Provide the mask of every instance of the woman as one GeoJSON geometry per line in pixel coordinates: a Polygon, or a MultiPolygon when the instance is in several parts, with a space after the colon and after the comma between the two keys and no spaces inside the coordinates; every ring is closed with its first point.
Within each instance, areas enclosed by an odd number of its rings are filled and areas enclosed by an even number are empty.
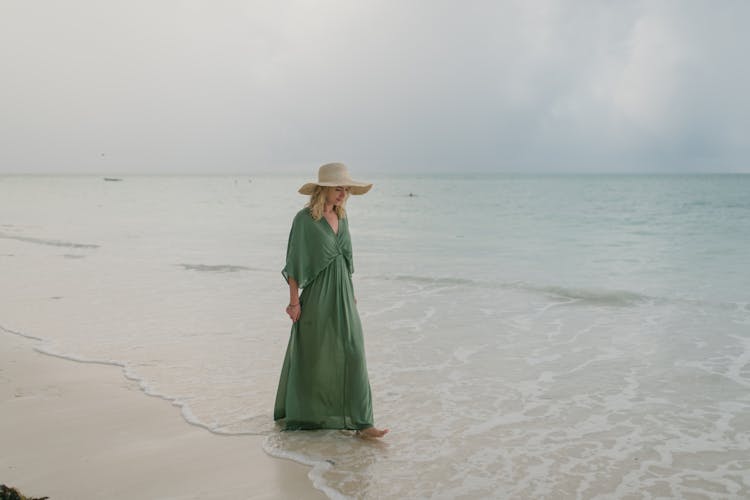
{"type": "Polygon", "coordinates": [[[286,310],[293,323],[279,383],[274,410],[274,421],[283,420],[285,429],[354,429],[360,437],[379,438],[389,431],[373,427],[371,394],[365,359],[362,330],[352,286],[351,275],[353,271],[352,248],[344,205],[350,194],[360,195],[368,192],[373,185],[352,180],[345,165],[337,162],[320,166],[317,182],[307,183],[298,190],[302,194],[311,195],[309,204],[295,215],[290,233],[285,266],[282,273],[289,286],[290,300],[286,310]]]}

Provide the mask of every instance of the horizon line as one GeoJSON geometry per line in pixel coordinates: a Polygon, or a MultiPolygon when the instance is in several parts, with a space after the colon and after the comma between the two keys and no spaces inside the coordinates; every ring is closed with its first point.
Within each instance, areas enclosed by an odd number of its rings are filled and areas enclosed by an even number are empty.
{"type": "MultiPolygon", "coordinates": [[[[750,175],[750,171],[701,171],[679,172],[637,172],[617,171],[607,172],[573,171],[556,172],[550,171],[529,172],[513,171],[493,172],[479,171],[441,172],[394,172],[390,171],[378,172],[364,170],[356,175],[373,176],[410,177],[429,176],[461,177],[470,176],[474,177],[501,176],[505,175],[510,176],[696,176],[719,175],[750,175]]],[[[255,172],[159,172],[151,173],[137,172],[0,172],[0,177],[92,177],[113,178],[136,177],[232,177],[275,176],[283,177],[292,176],[303,176],[308,177],[314,175],[310,173],[259,171],[255,172]]]]}

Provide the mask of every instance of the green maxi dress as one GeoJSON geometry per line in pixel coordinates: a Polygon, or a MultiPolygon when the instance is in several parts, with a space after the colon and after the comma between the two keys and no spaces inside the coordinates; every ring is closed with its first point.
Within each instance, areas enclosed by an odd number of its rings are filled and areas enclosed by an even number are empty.
{"type": "Polygon", "coordinates": [[[286,280],[295,279],[302,290],[300,297],[301,313],[299,320],[292,325],[290,337],[282,368],[274,409],[274,421],[283,421],[284,429],[365,429],[373,426],[371,391],[367,372],[361,323],[355,303],[351,276],[353,272],[352,249],[347,219],[340,219],[336,234],[325,218],[315,221],[307,208],[303,208],[294,218],[288,241],[286,261],[282,274],[286,280]]]}

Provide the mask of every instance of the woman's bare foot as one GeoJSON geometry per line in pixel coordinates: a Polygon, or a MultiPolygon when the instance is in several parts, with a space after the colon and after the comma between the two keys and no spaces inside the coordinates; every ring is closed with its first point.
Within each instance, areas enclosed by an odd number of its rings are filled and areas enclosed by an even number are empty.
{"type": "Polygon", "coordinates": [[[369,427],[369,428],[358,430],[356,434],[359,437],[367,439],[374,439],[381,438],[390,431],[387,429],[379,429],[375,427],[369,427]]]}

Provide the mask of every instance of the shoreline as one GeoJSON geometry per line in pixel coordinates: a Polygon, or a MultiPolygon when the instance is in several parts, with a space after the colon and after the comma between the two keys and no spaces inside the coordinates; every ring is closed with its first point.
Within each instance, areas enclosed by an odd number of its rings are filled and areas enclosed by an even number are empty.
{"type": "Polygon", "coordinates": [[[126,378],[118,366],[93,363],[81,363],[34,351],[35,340],[0,330],[0,483],[17,488],[22,494],[36,497],[49,496],[50,500],[106,498],[110,499],[153,498],[187,499],[198,498],[226,499],[327,498],[308,478],[310,467],[294,462],[269,456],[262,449],[263,436],[222,436],[190,424],[183,419],[178,408],[159,398],[147,396],[136,382],[126,378]]]}

